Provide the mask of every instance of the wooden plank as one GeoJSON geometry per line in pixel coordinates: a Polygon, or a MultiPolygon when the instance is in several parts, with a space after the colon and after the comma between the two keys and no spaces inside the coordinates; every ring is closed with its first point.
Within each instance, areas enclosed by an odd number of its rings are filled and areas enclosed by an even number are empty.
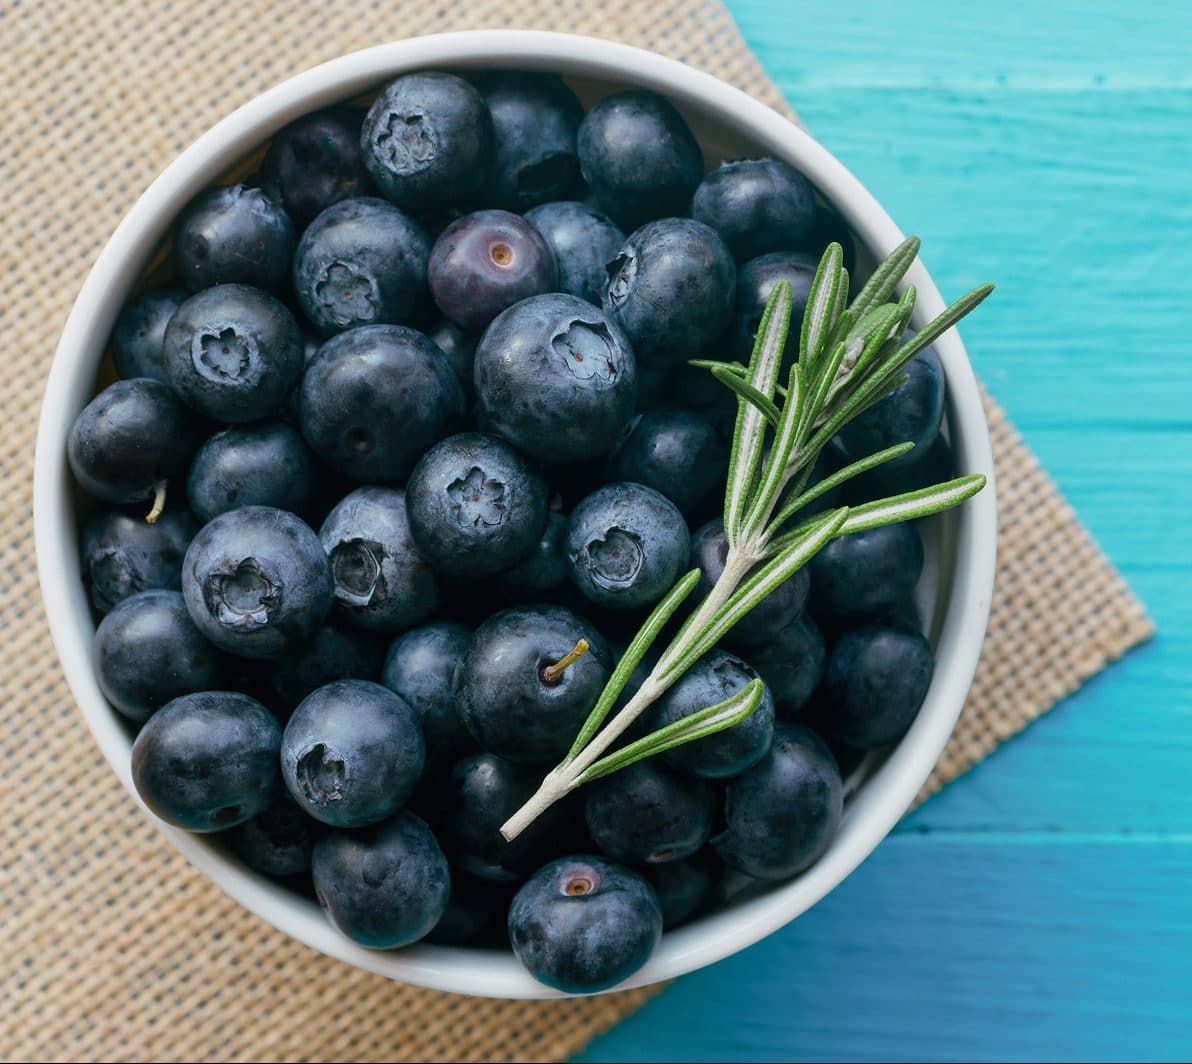
{"type": "Polygon", "coordinates": [[[957,4],[949,0],[901,0],[896,4],[841,4],[826,0],[805,0],[798,4],[779,4],[771,0],[729,0],[728,6],[745,36],[773,77],[796,90],[789,97],[797,103],[802,89],[843,86],[1039,88],[1061,92],[1090,87],[1105,89],[1189,85],[1188,43],[1192,36],[1192,6],[1180,0],[1156,0],[1145,5],[1123,5],[1117,0],[1053,0],[1040,4],[957,4]]]}
{"type": "Polygon", "coordinates": [[[710,969],[687,977],[591,1047],[579,1060],[1152,1060],[1185,1059],[1192,1040],[1187,977],[1192,941],[1192,838],[1122,840],[1080,835],[1020,839],[1012,835],[956,835],[889,839],[851,879],[808,914],[762,943],[710,969]]]}
{"type": "Polygon", "coordinates": [[[1192,167],[1192,91],[1054,93],[818,90],[783,85],[812,129],[870,188],[905,230],[922,235],[925,259],[946,296],[991,278],[1000,286],[992,299],[962,328],[974,362],[1024,431],[1094,422],[1100,430],[1157,421],[1187,429],[1192,423],[1187,400],[1192,391],[1187,280],[1192,273],[1192,215],[1187,176],[1192,167]]]}

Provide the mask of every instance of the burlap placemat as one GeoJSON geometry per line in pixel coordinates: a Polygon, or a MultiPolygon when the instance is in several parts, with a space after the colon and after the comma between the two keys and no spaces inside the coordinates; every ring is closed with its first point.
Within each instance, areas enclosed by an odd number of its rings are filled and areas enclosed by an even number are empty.
{"type": "MultiPolygon", "coordinates": [[[[2,619],[0,728],[5,736],[4,813],[0,825],[0,1056],[11,1059],[202,1059],[555,1060],[572,1053],[649,997],[649,990],[576,1002],[522,1003],[459,998],[398,985],[322,957],[278,933],[231,902],[171,850],[106,769],[69,698],[43,618],[32,559],[31,470],[36,414],[53,346],[84,273],[130,203],[171,158],[211,123],[270,84],[318,62],[376,42],[449,29],[507,26],[550,28],[618,38],[657,49],[720,75],[779,108],[787,109],[717,2],[593,5],[585,0],[475,0],[454,10],[411,0],[320,2],[261,0],[199,6],[182,0],[122,3],[69,0],[63,3],[0,4],[0,40],[4,62],[0,172],[5,198],[0,244],[5,284],[0,310],[7,357],[0,385],[0,604],[2,619]]],[[[1151,631],[1150,622],[993,402],[989,403],[1000,490],[1001,556],[989,638],[966,712],[925,794],[957,776],[1151,631]]]]}

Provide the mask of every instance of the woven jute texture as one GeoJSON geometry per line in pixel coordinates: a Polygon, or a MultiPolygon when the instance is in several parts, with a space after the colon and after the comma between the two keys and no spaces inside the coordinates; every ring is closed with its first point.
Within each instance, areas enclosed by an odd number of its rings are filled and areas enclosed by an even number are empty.
{"type": "MultiPolygon", "coordinates": [[[[556,1060],[574,1052],[647,999],[649,991],[559,1003],[514,1003],[453,997],[397,985],[316,955],[240,909],[172,852],[107,770],[71,702],[46,629],[32,565],[31,472],[36,413],[53,345],[88,266],[132,200],[177,152],[219,117],[274,82],[325,59],[378,42],[449,29],[516,26],[565,30],[630,40],[701,66],[785,110],[723,9],[713,2],[592,4],[587,0],[477,0],[453,6],[412,2],[266,0],[197,4],[181,0],[0,2],[0,50],[4,57],[0,172],[5,206],[0,233],[5,371],[0,381],[0,605],[2,616],[0,727],[8,756],[0,834],[0,1058],[37,1060],[164,1059],[556,1060]]],[[[1151,631],[1146,616],[993,402],[988,403],[1001,493],[1001,555],[989,637],[967,710],[925,794],[961,773],[1151,631]]]]}

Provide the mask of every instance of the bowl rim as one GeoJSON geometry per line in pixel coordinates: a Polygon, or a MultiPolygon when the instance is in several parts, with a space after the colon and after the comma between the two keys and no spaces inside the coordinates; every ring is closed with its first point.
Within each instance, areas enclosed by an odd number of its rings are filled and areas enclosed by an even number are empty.
{"type": "MultiPolygon", "coordinates": [[[[157,177],[127,213],[92,266],[67,319],[48,375],[36,444],[34,498],[35,541],[41,587],[50,629],[71,691],[97,743],[123,785],[143,809],[130,775],[130,740],[99,689],[91,659],[92,622],[80,577],[77,532],[64,444],[72,420],[94,391],[94,373],[120,304],[179,209],[196,193],[296,116],[354,96],[414,69],[534,68],[649,87],[734,129],[761,149],[792,162],[832,199],[860,240],[879,255],[890,252],[904,235],[863,185],[807,132],[768,106],[711,75],[644,49],[598,38],[531,30],[475,30],[406,39],[351,53],[295,75],[245,103],[198,138],[157,177]]],[[[956,514],[954,574],[944,616],[931,688],[915,723],[856,795],[829,851],[805,873],[760,895],[667,933],[649,963],[616,990],[656,983],[698,969],[751,945],[803,913],[847,877],[896,824],[934,768],[963,706],[979,657],[989,612],[995,570],[997,521],[992,453],[979,385],[955,329],[936,342],[948,383],[949,418],[959,470],[986,474],[990,484],[956,514]]],[[[170,841],[197,869],[239,903],[283,932],[332,957],[384,976],[436,990],[504,998],[549,998],[565,996],[534,981],[511,954],[423,945],[382,953],[361,947],[335,932],[314,903],[263,878],[198,837],[162,823],[145,811],[170,841]]],[[[906,276],[918,291],[916,319],[929,320],[946,306],[920,260],[906,276]]]]}

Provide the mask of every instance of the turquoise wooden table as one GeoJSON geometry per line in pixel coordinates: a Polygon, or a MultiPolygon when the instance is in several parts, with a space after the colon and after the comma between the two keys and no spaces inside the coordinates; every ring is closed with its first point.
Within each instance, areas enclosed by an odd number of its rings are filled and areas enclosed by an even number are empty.
{"type": "Polygon", "coordinates": [[[946,296],[992,278],[1000,291],[963,329],[977,369],[1155,618],[1160,634],[911,816],[842,887],[797,922],[746,952],[681,981],[589,1049],[583,1060],[1187,1059],[1192,1050],[1192,5],[1188,0],[1010,0],[983,6],[936,0],[833,2],[728,0],[746,39],[813,132],[865,182],[903,227],[924,237],[924,257],[946,296]]]}

